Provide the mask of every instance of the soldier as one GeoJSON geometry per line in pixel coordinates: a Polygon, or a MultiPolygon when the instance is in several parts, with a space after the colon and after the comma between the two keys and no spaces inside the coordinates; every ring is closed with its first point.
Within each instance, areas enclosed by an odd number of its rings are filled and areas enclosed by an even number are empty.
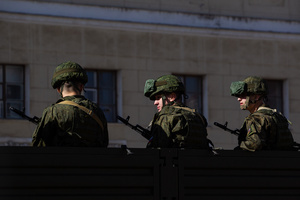
{"type": "Polygon", "coordinates": [[[36,129],[33,135],[32,146],[78,146],[101,147],[107,147],[108,143],[108,132],[106,119],[101,109],[94,103],[84,97],[81,94],[88,79],[86,72],[79,64],[70,61],[61,64],[55,69],[51,84],[53,88],[62,96],[56,103],[46,108],[43,113],[41,120],[36,129]]]}
{"type": "Polygon", "coordinates": [[[165,75],[160,77],[156,80],[150,79],[145,82],[144,95],[154,101],[154,105],[156,105],[158,111],[153,117],[151,128],[152,139],[148,142],[147,147],[162,148],[193,148],[208,149],[207,129],[206,131],[207,123],[206,118],[194,110],[183,105],[182,100],[182,96],[186,92],[183,84],[178,77],[171,75],[165,75]]]}
{"type": "Polygon", "coordinates": [[[236,149],[242,149],[251,151],[262,150],[289,150],[293,149],[293,145],[294,141],[291,133],[289,129],[289,121],[280,113],[275,110],[277,109],[271,109],[267,104],[267,100],[268,88],[266,82],[262,78],[258,77],[251,76],[242,81],[234,82],[230,85],[231,95],[237,97],[240,104],[240,108],[243,110],[248,110],[251,114],[247,117],[246,117],[242,126],[238,140],[240,146],[236,149]]]}

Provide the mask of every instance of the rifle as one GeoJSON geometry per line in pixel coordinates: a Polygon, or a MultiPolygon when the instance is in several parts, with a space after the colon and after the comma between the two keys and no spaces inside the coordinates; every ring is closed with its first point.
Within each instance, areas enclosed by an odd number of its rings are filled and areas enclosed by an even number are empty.
{"type": "Polygon", "coordinates": [[[22,110],[24,111],[21,111],[13,107],[9,107],[9,109],[17,114],[23,118],[37,125],[38,125],[39,121],[40,123],[40,118],[36,117],[37,116],[32,117],[32,118],[26,115],[25,113],[25,109],[22,110]]]}
{"type": "Polygon", "coordinates": [[[123,123],[131,128],[140,134],[145,138],[148,140],[150,140],[152,136],[151,135],[150,131],[137,124],[136,126],[135,124],[135,126],[129,123],[130,116],[126,116],[128,117],[125,119],[119,116],[117,116],[117,119],[121,121],[123,123]]]}
{"type": "Polygon", "coordinates": [[[240,134],[240,130],[238,129],[233,130],[228,128],[227,127],[228,122],[226,121],[224,125],[217,123],[219,122],[214,122],[214,125],[217,126],[222,129],[231,133],[232,134],[239,136],[240,134]]]}

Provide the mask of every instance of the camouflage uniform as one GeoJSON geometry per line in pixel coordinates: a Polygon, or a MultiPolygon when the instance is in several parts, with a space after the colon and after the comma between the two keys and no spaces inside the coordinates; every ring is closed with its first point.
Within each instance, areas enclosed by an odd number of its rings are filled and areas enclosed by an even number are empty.
{"type": "Polygon", "coordinates": [[[107,147],[108,143],[108,136],[107,123],[104,115],[101,109],[99,109],[97,105],[80,95],[76,96],[68,96],[60,99],[53,105],[45,109],[40,122],[33,135],[33,146],[79,146],[102,147],[107,147]],[[99,118],[103,124],[103,130],[97,122],[93,118],[83,111],[77,107],[71,105],[57,104],[66,100],[75,102],[93,111],[99,118]]]}
{"type": "MultiPolygon", "coordinates": [[[[152,121],[151,131],[152,137],[147,146],[156,148],[160,147],[163,148],[195,148],[208,149],[208,143],[206,125],[207,127],[207,122],[204,116],[187,107],[182,104],[177,104],[173,102],[173,103],[163,106],[160,112],[156,113],[152,121]]],[[[146,81],[144,92],[145,96],[151,98],[149,99],[154,100],[156,94],[162,94],[163,97],[165,93],[174,92],[178,94],[184,94],[184,88],[182,83],[176,76],[170,75],[159,77],[156,81],[151,79],[146,81]]]]}
{"type": "Polygon", "coordinates": [[[239,137],[239,144],[241,148],[252,151],[257,150],[292,150],[293,145],[294,141],[291,133],[288,127],[289,124],[287,119],[280,113],[275,110],[270,108],[263,105],[255,112],[246,117],[241,129],[241,134],[239,137]]]}
{"type": "MultiPolygon", "coordinates": [[[[107,147],[108,143],[108,132],[106,119],[102,111],[98,106],[81,95],[76,95],[74,96],[67,96],[60,99],[54,104],[44,110],[41,120],[36,129],[33,135],[32,146],[78,146],[101,147],[107,147]],[[88,114],[79,107],[81,106],[91,111],[91,115],[88,114]],[[78,106],[62,104],[66,102],[75,102],[78,106]],[[99,124],[92,116],[93,113],[95,118],[101,121],[99,124]]],[[[84,84],[87,82],[87,76],[84,70],[77,63],[67,62],[58,66],[55,71],[52,80],[52,85],[54,89],[59,87],[66,81],[77,81],[84,84]]]]}
{"type": "MultiPolygon", "coordinates": [[[[240,131],[241,133],[238,139],[239,144],[239,148],[251,151],[260,150],[292,150],[294,142],[292,135],[289,129],[289,121],[280,113],[275,110],[277,109],[272,109],[264,104],[259,107],[257,111],[251,114],[245,118],[244,122],[240,131]]],[[[262,79],[258,77],[248,77],[243,81],[233,82],[230,87],[231,91],[231,95],[238,97],[244,94],[248,95],[247,96],[246,105],[241,109],[246,109],[251,102],[250,97],[251,94],[257,94],[261,95],[261,98],[265,98],[268,94],[268,90],[266,82],[262,79]]]]}

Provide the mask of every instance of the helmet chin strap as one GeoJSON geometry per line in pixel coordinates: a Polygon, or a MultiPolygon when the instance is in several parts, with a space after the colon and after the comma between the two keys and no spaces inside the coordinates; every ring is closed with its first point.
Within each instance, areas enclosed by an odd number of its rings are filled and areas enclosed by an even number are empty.
{"type": "Polygon", "coordinates": [[[162,106],[163,108],[166,104],[166,101],[167,99],[165,95],[166,94],[162,94],[162,106]]]}
{"type": "Polygon", "coordinates": [[[175,104],[176,100],[176,99],[172,101],[166,100],[168,101],[168,105],[170,105],[170,106],[175,104]]]}
{"type": "MultiPolygon", "coordinates": [[[[168,105],[170,105],[170,106],[175,104],[181,97],[181,95],[176,94],[176,98],[172,101],[170,101],[165,97],[167,96],[163,95],[165,98],[166,101],[167,99],[168,105]]],[[[164,107],[165,103],[164,98],[163,101],[164,102],[163,105],[164,107]]]]}
{"type": "Polygon", "coordinates": [[[248,97],[247,95],[246,100],[246,101],[244,105],[240,105],[242,106],[240,107],[242,110],[246,110],[249,106],[249,104],[254,104],[259,100],[263,98],[261,97],[260,96],[258,100],[251,100],[249,95],[248,97]]]}

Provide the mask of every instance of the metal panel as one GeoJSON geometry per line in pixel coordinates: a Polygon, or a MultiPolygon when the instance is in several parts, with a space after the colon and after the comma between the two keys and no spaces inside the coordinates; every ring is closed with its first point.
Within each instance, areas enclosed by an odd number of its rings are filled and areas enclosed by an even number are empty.
{"type": "Polygon", "coordinates": [[[219,155],[213,156],[210,152],[190,150],[179,151],[178,159],[179,171],[179,199],[189,200],[198,199],[224,199],[224,197],[232,199],[291,199],[299,199],[300,195],[300,152],[261,152],[231,151],[219,151],[219,155]]]}
{"type": "Polygon", "coordinates": [[[17,147],[0,147],[0,199],[9,199],[13,200],[20,199],[37,199],[41,200],[54,199],[72,200],[83,199],[146,199],[181,200],[208,199],[212,200],[221,199],[262,199],[266,200],[287,199],[300,199],[300,152],[283,152],[269,151],[261,152],[231,151],[218,151],[217,156],[210,151],[190,149],[130,149],[68,148],[57,147],[49,148],[17,147]]]}
{"type": "Polygon", "coordinates": [[[0,167],[0,199],[85,199],[117,199],[155,199],[159,199],[159,169],[160,159],[158,155],[159,151],[155,150],[144,149],[140,150],[137,149],[129,153],[124,149],[75,148],[36,148],[13,147],[9,148],[1,148],[0,156],[1,160],[0,167]]]}

